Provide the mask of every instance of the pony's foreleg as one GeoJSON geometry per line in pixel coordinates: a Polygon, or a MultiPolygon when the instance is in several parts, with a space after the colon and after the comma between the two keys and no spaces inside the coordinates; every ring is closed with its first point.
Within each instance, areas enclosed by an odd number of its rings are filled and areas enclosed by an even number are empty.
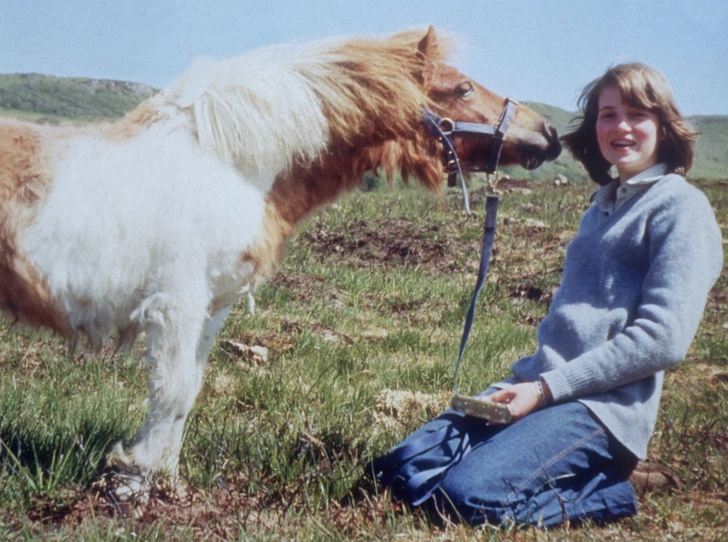
{"type": "Polygon", "coordinates": [[[198,344],[197,355],[197,360],[199,364],[205,365],[207,360],[215,338],[222,327],[231,309],[231,305],[219,311],[211,317],[207,318],[198,344]]]}
{"type": "Polygon", "coordinates": [[[201,386],[207,358],[215,336],[224,322],[228,310],[221,311],[209,318],[204,312],[197,318],[190,317],[190,308],[181,311],[182,319],[166,318],[162,321],[153,321],[146,327],[149,345],[147,355],[151,370],[150,377],[151,408],[146,422],[128,446],[117,445],[108,458],[108,463],[138,482],[137,486],[129,486],[128,491],[132,493],[143,489],[145,477],[154,472],[160,472],[176,478],[178,462],[186,419],[201,386]]]}

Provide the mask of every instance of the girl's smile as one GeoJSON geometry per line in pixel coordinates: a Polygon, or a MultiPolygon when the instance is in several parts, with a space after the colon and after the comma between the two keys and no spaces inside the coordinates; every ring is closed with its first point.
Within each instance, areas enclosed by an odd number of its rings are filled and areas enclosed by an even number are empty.
{"type": "Polygon", "coordinates": [[[601,153],[608,162],[616,166],[622,183],[658,162],[658,146],[659,120],[656,114],[646,109],[635,107],[624,103],[619,88],[611,86],[603,90],[599,97],[599,109],[596,125],[597,139],[601,153]]]}

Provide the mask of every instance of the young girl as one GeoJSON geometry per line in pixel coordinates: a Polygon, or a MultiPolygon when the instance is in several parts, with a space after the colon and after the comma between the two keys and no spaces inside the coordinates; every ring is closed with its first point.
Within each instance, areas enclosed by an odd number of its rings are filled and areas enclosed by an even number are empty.
{"type": "Polygon", "coordinates": [[[507,404],[513,418],[509,424],[499,425],[448,410],[371,464],[373,475],[397,497],[414,505],[427,504],[471,523],[528,523],[546,526],[585,519],[610,520],[636,513],[635,492],[628,479],[638,459],[644,459],[657,416],[664,371],[683,360],[696,332],[709,291],[720,273],[723,261],[721,235],[711,207],[704,195],[681,177],[692,167],[695,132],[686,125],[676,106],[668,84],[660,73],[640,63],[615,66],[586,87],[578,103],[584,116],[576,130],[561,139],[600,186],[567,250],[562,281],[548,314],[538,328],[538,350],[514,362],[512,376],[481,393],[493,401],[507,404]],[[618,178],[609,176],[613,166],[618,178]]]}

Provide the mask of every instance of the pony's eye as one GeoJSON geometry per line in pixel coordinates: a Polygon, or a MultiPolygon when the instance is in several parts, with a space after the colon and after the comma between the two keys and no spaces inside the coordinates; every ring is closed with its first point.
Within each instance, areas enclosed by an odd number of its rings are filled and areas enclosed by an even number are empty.
{"type": "Polygon", "coordinates": [[[469,81],[465,81],[460,83],[456,89],[456,93],[461,97],[465,97],[473,93],[475,89],[473,83],[469,81]]]}

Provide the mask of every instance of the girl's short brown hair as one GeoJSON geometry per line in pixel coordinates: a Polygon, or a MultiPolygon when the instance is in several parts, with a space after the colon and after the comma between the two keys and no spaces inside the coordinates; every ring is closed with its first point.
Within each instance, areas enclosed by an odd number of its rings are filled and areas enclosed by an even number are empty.
{"type": "Polygon", "coordinates": [[[602,185],[613,180],[609,172],[611,165],[602,155],[598,145],[596,133],[599,99],[601,92],[608,87],[615,87],[620,91],[623,101],[632,106],[648,110],[657,115],[662,138],[659,142],[658,161],[667,164],[669,171],[685,175],[692,166],[694,159],[694,146],[698,133],[686,121],[679,112],[671,89],[665,77],[655,69],[642,63],[627,63],[611,67],[604,75],[588,84],[583,91],[578,101],[579,108],[582,114],[575,119],[578,123],[576,129],[561,138],[574,157],[582,163],[593,180],[602,185]]]}

